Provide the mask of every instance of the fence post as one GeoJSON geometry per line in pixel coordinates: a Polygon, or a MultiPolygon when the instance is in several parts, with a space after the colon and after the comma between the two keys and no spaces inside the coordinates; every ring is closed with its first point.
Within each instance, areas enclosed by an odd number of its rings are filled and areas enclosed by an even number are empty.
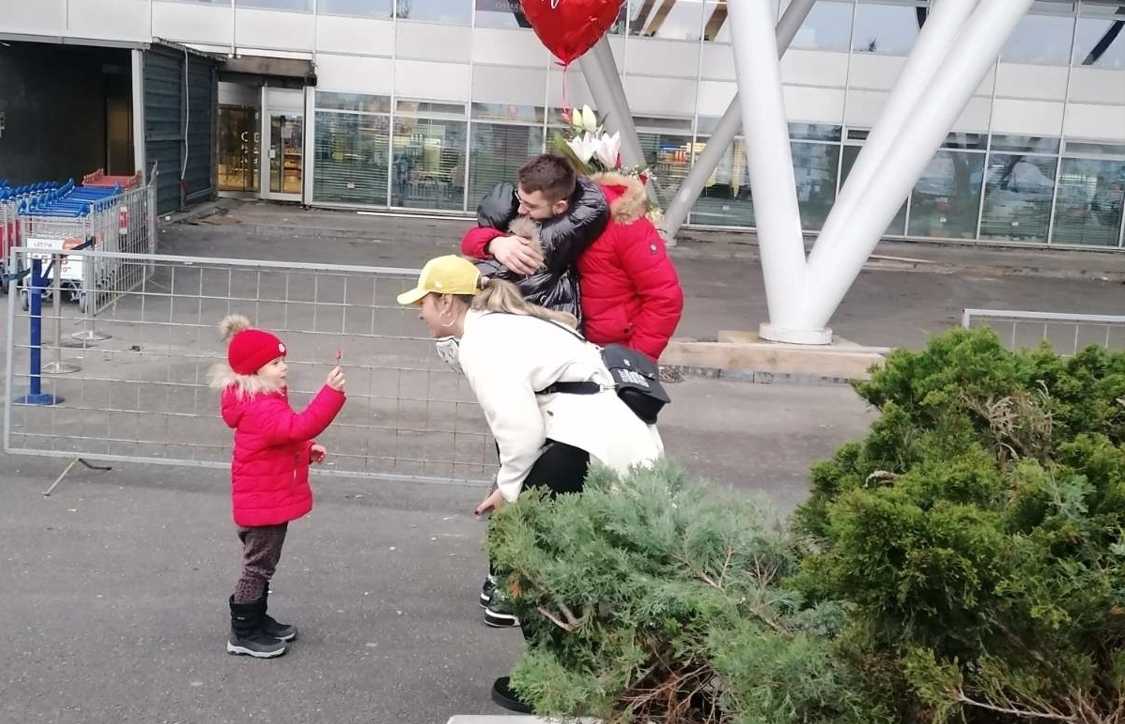
{"type": "Polygon", "coordinates": [[[49,393],[43,393],[41,388],[42,314],[42,294],[45,283],[42,277],[42,259],[32,257],[31,262],[30,286],[28,291],[29,305],[29,390],[28,394],[15,400],[16,404],[48,406],[61,403],[63,399],[49,393]]]}
{"type": "Polygon", "coordinates": [[[44,374],[66,374],[80,371],[80,366],[70,363],[64,363],[62,357],[62,342],[61,338],[62,324],[62,308],[61,303],[62,289],[61,285],[62,265],[66,254],[60,253],[53,257],[53,266],[54,270],[53,279],[54,290],[53,295],[53,303],[55,320],[54,329],[54,338],[56,353],[56,361],[48,363],[43,369],[44,374]]]}

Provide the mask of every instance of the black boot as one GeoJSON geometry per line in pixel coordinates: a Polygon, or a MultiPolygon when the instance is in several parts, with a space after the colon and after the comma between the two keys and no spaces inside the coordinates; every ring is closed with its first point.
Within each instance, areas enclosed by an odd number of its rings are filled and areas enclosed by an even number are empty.
{"type": "Polygon", "coordinates": [[[269,589],[267,585],[263,592],[262,596],[257,603],[261,609],[261,618],[262,622],[261,629],[265,634],[286,642],[295,640],[298,634],[297,627],[292,625],[280,623],[267,614],[269,589]]]}
{"type": "Polygon", "coordinates": [[[226,649],[228,653],[252,656],[256,658],[270,658],[286,654],[288,644],[261,631],[263,608],[260,601],[243,604],[235,603],[231,595],[229,602],[231,617],[231,632],[226,649]]]}

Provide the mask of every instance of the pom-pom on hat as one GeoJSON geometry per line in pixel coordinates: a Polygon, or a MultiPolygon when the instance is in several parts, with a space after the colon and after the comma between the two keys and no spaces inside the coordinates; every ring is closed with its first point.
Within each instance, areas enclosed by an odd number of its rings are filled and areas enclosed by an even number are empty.
{"type": "Polygon", "coordinates": [[[263,330],[252,328],[248,319],[241,315],[229,315],[223,319],[219,326],[224,339],[229,339],[228,354],[228,363],[234,372],[241,375],[252,375],[265,365],[278,357],[286,356],[287,349],[278,337],[271,333],[263,330]]]}

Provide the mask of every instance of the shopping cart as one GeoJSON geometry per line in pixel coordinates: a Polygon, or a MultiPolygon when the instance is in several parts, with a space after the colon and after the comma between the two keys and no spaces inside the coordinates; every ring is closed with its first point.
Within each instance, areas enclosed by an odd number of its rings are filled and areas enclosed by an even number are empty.
{"type": "Polygon", "coordinates": [[[20,241],[20,227],[18,219],[18,211],[21,205],[30,201],[34,201],[58,188],[58,184],[51,181],[12,187],[4,179],[0,184],[0,293],[7,294],[10,282],[9,271],[9,250],[13,247],[18,246],[20,241]]]}

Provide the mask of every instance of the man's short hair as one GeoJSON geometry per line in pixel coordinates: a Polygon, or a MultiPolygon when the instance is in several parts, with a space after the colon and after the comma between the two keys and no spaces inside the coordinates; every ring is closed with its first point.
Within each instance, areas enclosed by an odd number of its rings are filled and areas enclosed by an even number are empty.
{"type": "Polygon", "coordinates": [[[523,190],[528,193],[540,192],[552,203],[569,198],[573,193],[577,183],[575,170],[564,156],[552,154],[542,154],[527,161],[518,171],[518,181],[523,190]]]}

